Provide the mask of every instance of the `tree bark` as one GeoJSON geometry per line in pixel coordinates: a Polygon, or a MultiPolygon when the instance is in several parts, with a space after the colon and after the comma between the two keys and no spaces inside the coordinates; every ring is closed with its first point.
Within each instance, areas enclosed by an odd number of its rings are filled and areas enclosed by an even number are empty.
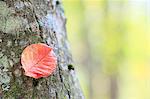
{"type": "Polygon", "coordinates": [[[0,97],[4,99],[82,99],[84,98],[79,85],[72,62],[72,58],[69,49],[66,32],[65,23],[66,25],[66,20],[62,6],[62,2],[58,0],[0,0],[0,86],[0,97]],[[31,44],[36,43],[41,43],[41,42],[46,44],[54,48],[54,51],[56,55],[58,64],[54,74],[46,78],[35,79],[25,76],[20,61],[20,57],[22,52],[25,47],[31,44]]]}

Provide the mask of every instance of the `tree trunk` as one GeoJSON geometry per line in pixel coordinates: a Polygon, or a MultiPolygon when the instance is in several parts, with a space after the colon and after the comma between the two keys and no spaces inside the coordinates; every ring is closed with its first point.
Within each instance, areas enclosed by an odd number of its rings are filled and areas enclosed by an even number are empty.
{"type": "Polygon", "coordinates": [[[66,19],[62,7],[62,2],[58,0],[1,0],[0,3],[0,86],[1,84],[0,91],[0,97],[4,99],[82,99],[84,98],[80,89],[80,87],[73,67],[71,54],[69,52],[69,48],[66,33],[66,27],[65,29],[66,19]],[[57,68],[53,74],[49,77],[45,78],[36,79],[25,76],[20,61],[20,57],[22,52],[25,47],[31,44],[36,43],[41,43],[41,42],[46,44],[54,48],[54,51],[57,57],[57,64],[58,62],[57,68]]]}

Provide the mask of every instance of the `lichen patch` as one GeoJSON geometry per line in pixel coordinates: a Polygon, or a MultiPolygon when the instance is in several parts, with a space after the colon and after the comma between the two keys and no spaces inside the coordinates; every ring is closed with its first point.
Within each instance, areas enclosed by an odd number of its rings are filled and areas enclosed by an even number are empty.
{"type": "Polygon", "coordinates": [[[21,27],[22,23],[22,21],[20,17],[18,17],[14,16],[15,12],[15,9],[7,6],[5,2],[1,1],[0,2],[0,31],[2,31],[6,33],[16,34],[15,33],[15,31],[21,27]]]}
{"type": "Polygon", "coordinates": [[[0,84],[3,91],[5,91],[9,89],[10,87],[10,78],[11,80],[10,73],[8,72],[8,68],[11,67],[9,65],[7,56],[4,56],[0,58],[0,84]]]}

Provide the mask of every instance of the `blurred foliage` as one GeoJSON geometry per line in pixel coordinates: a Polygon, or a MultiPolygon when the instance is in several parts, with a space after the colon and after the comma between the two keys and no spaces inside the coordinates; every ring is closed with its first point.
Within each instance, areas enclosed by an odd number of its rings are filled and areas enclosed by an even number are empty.
{"type": "Polygon", "coordinates": [[[65,9],[65,13],[67,18],[67,28],[68,36],[70,43],[71,49],[73,56],[77,73],[86,99],[150,99],[150,46],[150,0],[63,0],[63,4],[65,9]]]}

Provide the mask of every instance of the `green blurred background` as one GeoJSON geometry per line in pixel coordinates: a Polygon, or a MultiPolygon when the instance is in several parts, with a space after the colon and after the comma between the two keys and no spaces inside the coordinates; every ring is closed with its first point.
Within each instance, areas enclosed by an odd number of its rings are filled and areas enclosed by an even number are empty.
{"type": "Polygon", "coordinates": [[[67,26],[68,38],[70,43],[71,49],[73,55],[75,66],[79,79],[80,83],[86,99],[150,99],[150,0],[63,0],[63,5],[65,9],[65,13],[67,18],[67,26]]]}

